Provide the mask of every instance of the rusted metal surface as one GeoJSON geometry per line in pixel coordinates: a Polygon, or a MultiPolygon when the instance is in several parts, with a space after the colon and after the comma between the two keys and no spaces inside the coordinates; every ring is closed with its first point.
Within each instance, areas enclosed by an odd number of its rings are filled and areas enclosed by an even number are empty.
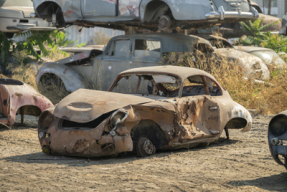
{"type": "Polygon", "coordinates": [[[119,74],[110,88],[109,92],[81,89],[64,98],[55,108],[50,108],[43,112],[38,123],[39,140],[44,153],[77,156],[100,156],[111,155],[126,152],[137,152],[140,157],[152,154],[158,149],[190,148],[202,143],[208,144],[218,139],[224,130],[233,129],[241,129],[248,132],[251,128],[252,121],[250,113],[242,106],[233,101],[227,91],[223,89],[211,75],[201,70],[191,68],[170,66],[158,66],[156,67],[147,67],[127,70],[119,74]],[[137,92],[139,90],[147,91],[146,83],[138,89],[140,83],[134,81],[136,93],[126,94],[115,93],[115,87],[120,85],[120,81],[134,75],[154,84],[152,93],[146,94],[137,92]],[[164,84],[174,85],[175,82],[179,87],[168,94],[162,93],[164,84]],[[186,79],[191,83],[199,80],[202,85],[184,85],[186,79]]]}
{"type": "Polygon", "coordinates": [[[269,66],[274,66],[280,68],[284,68],[286,67],[286,63],[284,61],[274,50],[266,48],[250,46],[237,46],[234,48],[240,51],[243,51],[247,53],[251,54],[258,57],[263,60],[266,65],[269,66]]]}
{"type": "Polygon", "coordinates": [[[27,115],[39,116],[41,113],[43,111],[50,107],[53,107],[53,104],[49,100],[34,89],[30,86],[19,81],[10,79],[0,79],[0,107],[1,113],[0,122],[9,125],[13,125],[15,121],[16,114],[21,114],[21,123],[23,123],[25,113],[27,115]]]}
{"type": "Polygon", "coordinates": [[[253,77],[254,79],[261,80],[265,80],[269,79],[270,73],[266,65],[260,58],[245,52],[233,49],[226,48],[222,48],[220,49],[216,49],[214,52],[216,55],[225,57],[230,61],[234,62],[235,65],[239,65],[242,69],[245,75],[245,77],[253,77]]]}
{"type": "Polygon", "coordinates": [[[269,124],[268,131],[268,142],[270,151],[272,156],[276,162],[280,165],[283,165],[287,170],[287,148],[286,144],[287,136],[287,111],[283,111],[272,118],[269,124]]]}
{"type": "Polygon", "coordinates": [[[222,1],[224,0],[200,0],[186,1],[164,0],[159,1],[155,0],[98,0],[96,4],[91,0],[72,1],[70,0],[33,0],[35,11],[39,17],[45,18],[49,21],[53,20],[53,14],[55,14],[55,25],[62,27],[71,24],[90,27],[95,26],[103,26],[118,29],[123,29],[127,26],[137,26],[137,27],[157,29],[158,27],[162,29],[171,27],[174,28],[178,27],[185,28],[197,28],[205,26],[214,25],[217,23],[222,23],[236,19],[240,21],[245,20],[254,19],[258,17],[258,13],[254,8],[250,6],[250,2],[246,0],[222,1]],[[165,23],[164,27],[160,27],[159,23],[165,23]]]}

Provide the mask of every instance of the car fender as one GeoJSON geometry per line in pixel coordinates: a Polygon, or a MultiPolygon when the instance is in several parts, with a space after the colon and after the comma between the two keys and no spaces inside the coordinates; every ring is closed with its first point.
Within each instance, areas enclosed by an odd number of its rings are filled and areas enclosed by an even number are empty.
{"type": "Polygon", "coordinates": [[[88,88],[88,86],[86,83],[86,81],[83,76],[82,76],[75,71],[69,67],[65,65],[61,65],[52,63],[46,63],[48,64],[44,64],[39,70],[37,75],[36,76],[36,80],[37,86],[39,83],[41,78],[44,74],[48,74],[48,73],[57,75],[62,81],[67,91],[72,92],[73,92],[81,88],[88,88]]]}
{"type": "Polygon", "coordinates": [[[235,103],[234,107],[230,110],[230,120],[237,118],[241,118],[246,120],[247,122],[246,126],[240,131],[245,132],[246,132],[251,130],[252,122],[252,117],[250,113],[246,108],[239,104],[235,102],[235,103]]]}
{"type": "MultiPolygon", "coordinates": [[[[34,0],[33,2],[35,13],[40,17],[44,17],[39,13],[42,12],[42,14],[44,14],[43,11],[41,11],[37,10],[42,6],[43,3],[54,3],[58,5],[61,9],[65,20],[67,22],[72,21],[78,19],[82,19],[81,8],[81,1],[68,1],[50,0],[34,0]]],[[[43,6],[45,7],[44,9],[48,6],[43,6]]]]}
{"type": "MultiPolygon", "coordinates": [[[[162,2],[166,3],[169,7],[175,20],[201,20],[206,19],[205,13],[206,14],[212,11],[212,8],[210,3],[209,0],[195,0],[191,1],[181,0],[159,0],[162,2]],[[190,13],[188,14],[185,13],[190,13]]],[[[140,5],[140,20],[143,21],[145,17],[146,9],[148,4],[155,0],[143,0],[140,5]]]]}

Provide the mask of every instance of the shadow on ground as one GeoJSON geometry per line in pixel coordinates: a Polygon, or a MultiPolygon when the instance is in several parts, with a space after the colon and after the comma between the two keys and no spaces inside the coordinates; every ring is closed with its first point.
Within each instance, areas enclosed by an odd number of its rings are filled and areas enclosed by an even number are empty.
{"type": "MultiPolygon", "coordinates": [[[[229,185],[238,187],[243,186],[254,186],[265,190],[272,191],[287,191],[287,172],[283,173],[282,173],[256,179],[252,180],[245,180],[233,181],[228,183],[229,185]]],[[[282,168],[283,169],[284,169],[283,165],[282,168]]]]}
{"type": "MultiPolygon", "coordinates": [[[[92,158],[84,157],[74,157],[62,156],[48,155],[41,152],[33,153],[23,155],[19,155],[3,158],[4,160],[9,161],[25,163],[53,164],[55,163],[59,164],[63,164],[71,166],[87,166],[94,165],[113,164],[117,164],[130,162],[142,159],[142,158],[138,158],[135,154],[130,153],[124,154],[120,154],[117,156],[112,156],[92,158]]],[[[164,151],[157,151],[155,155],[150,156],[143,159],[159,158],[167,156],[174,154],[190,151],[195,151],[204,150],[208,148],[213,147],[233,144],[239,142],[236,140],[229,140],[221,139],[207,147],[198,147],[190,149],[180,149],[164,151]]]]}

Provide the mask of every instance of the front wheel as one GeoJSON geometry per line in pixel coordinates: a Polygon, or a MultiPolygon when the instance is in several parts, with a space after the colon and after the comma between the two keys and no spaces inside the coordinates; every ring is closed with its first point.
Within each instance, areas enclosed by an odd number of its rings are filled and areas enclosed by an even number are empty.
{"type": "Polygon", "coordinates": [[[136,151],[137,149],[137,155],[140,157],[144,157],[149,156],[155,154],[156,150],[156,148],[153,144],[151,140],[144,136],[143,136],[139,138],[137,142],[136,151]]]}

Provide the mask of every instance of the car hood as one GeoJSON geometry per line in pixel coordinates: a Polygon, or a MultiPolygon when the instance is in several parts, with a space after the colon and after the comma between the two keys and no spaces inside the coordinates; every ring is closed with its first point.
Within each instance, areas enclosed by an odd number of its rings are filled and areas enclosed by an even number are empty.
{"type": "Polygon", "coordinates": [[[65,119],[71,121],[82,123],[89,122],[101,116],[102,115],[113,111],[126,106],[131,105],[141,104],[154,101],[153,99],[144,98],[144,97],[130,95],[110,92],[100,91],[85,89],[79,89],[66,97],[58,103],[54,111],[54,116],[65,119]]]}

